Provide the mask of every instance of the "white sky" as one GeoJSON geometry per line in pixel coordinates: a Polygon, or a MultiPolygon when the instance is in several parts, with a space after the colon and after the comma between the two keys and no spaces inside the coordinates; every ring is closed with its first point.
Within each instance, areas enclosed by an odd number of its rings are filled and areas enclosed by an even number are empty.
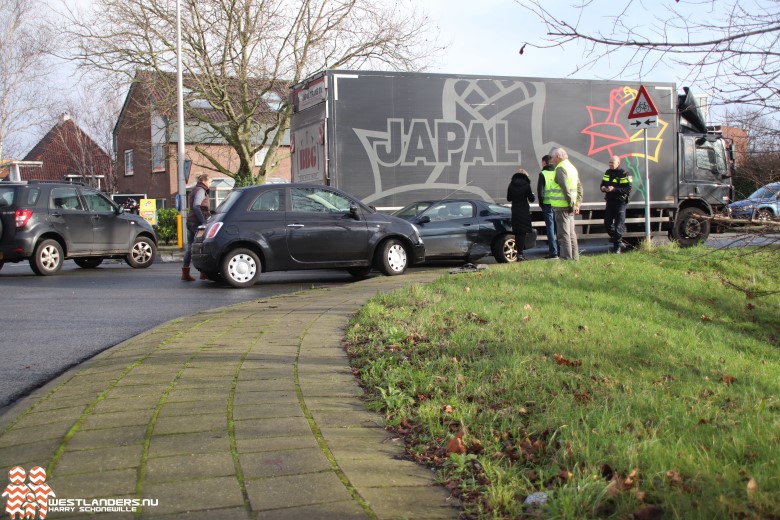
{"type": "MultiPolygon", "coordinates": [[[[445,55],[431,71],[448,73],[532,77],[573,77],[585,79],[604,79],[616,77],[627,80],[639,79],[620,75],[618,66],[624,62],[613,60],[616,69],[611,70],[608,62],[601,63],[599,68],[580,71],[572,76],[577,64],[583,61],[583,48],[569,43],[565,51],[560,49],[538,49],[526,47],[524,54],[520,56],[519,51],[525,41],[539,41],[546,30],[531,13],[512,0],[425,0],[424,8],[441,32],[443,40],[450,42],[445,55]]],[[[589,6],[590,27],[611,24],[609,7],[614,6],[614,2],[596,1],[589,6]]],[[[641,79],[648,81],[680,82],[684,79],[685,73],[677,78],[671,69],[658,67],[641,79]]],[[[565,6],[576,2],[572,0],[543,0],[549,6],[555,6],[555,12],[567,13],[565,6]]]]}

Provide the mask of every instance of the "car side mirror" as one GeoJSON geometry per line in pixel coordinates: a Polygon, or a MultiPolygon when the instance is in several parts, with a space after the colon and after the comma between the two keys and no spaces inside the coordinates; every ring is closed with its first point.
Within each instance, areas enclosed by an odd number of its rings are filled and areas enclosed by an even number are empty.
{"type": "Polygon", "coordinates": [[[349,213],[352,218],[356,220],[359,220],[358,206],[354,205],[351,205],[349,209],[349,213]]]}
{"type": "Polygon", "coordinates": [[[432,222],[430,216],[426,215],[424,216],[422,216],[418,221],[419,224],[424,224],[432,222]]]}

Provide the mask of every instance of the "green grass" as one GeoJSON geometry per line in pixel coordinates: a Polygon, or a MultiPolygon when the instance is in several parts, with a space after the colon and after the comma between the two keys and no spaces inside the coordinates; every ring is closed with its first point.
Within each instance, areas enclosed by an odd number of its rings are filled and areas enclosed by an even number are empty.
{"type": "Polygon", "coordinates": [[[668,518],[780,518],[780,294],[764,294],[779,290],[776,250],[735,257],[735,253],[666,247],[629,254],[583,257],[579,263],[540,261],[501,265],[479,273],[448,275],[433,283],[375,297],[355,316],[347,334],[346,350],[369,396],[369,404],[386,415],[389,425],[405,438],[410,456],[437,469],[440,481],[464,501],[467,516],[482,518],[626,518],[634,514],[668,518]],[[461,430],[467,453],[447,453],[447,442],[461,430]],[[535,492],[546,492],[546,504],[524,507],[525,498],[535,492]]]}

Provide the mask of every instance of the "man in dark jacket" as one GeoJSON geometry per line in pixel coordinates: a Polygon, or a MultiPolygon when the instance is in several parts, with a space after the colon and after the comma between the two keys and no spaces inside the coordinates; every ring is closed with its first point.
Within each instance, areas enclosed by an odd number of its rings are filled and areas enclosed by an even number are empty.
{"type": "Polygon", "coordinates": [[[557,259],[559,256],[556,235],[555,221],[554,212],[549,202],[545,201],[544,194],[548,178],[553,180],[555,173],[555,167],[551,161],[552,159],[550,155],[544,155],[541,159],[542,170],[539,175],[537,186],[537,195],[540,208],[541,208],[546,228],[546,232],[549,254],[544,258],[551,259],[557,259]]]}
{"type": "Polygon", "coordinates": [[[605,193],[606,207],[604,221],[605,226],[613,244],[611,251],[616,254],[621,254],[622,237],[625,231],[626,208],[630,195],[632,178],[620,166],[620,157],[612,156],[609,162],[609,168],[604,174],[600,187],[601,191],[605,193]]]}
{"type": "Polygon", "coordinates": [[[518,257],[518,261],[522,261],[526,260],[523,254],[526,234],[533,233],[533,229],[530,212],[530,205],[535,199],[529,175],[524,169],[519,168],[513,176],[507,190],[507,200],[512,203],[512,229],[515,236],[515,241],[518,257]]]}

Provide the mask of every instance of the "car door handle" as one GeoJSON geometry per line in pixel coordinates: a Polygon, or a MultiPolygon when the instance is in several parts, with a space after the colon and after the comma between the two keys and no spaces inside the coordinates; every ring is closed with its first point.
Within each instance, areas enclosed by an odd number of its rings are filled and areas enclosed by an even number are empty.
{"type": "Polygon", "coordinates": [[[302,224],[288,224],[287,227],[296,228],[301,228],[305,226],[302,224]]]}

